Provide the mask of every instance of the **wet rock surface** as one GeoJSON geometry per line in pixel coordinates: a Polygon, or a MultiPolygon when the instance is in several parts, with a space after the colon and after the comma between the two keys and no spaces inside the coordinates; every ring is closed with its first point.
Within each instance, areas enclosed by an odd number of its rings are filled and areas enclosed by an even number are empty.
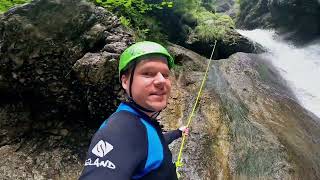
{"type": "MultiPolygon", "coordinates": [[[[318,141],[319,137],[320,120],[310,112],[301,107],[283,80],[271,64],[260,56],[252,54],[238,53],[227,59],[213,62],[205,90],[193,120],[191,134],[187,139],[182,160],[184,165],[180,170],[183,179],[305,179],[319,179],[319,153],[320,145],[318,141]]],[[[174,128],[186,123],[194,102],[205,70],[204,65],[208,60],[186,49],[175,47],[171,49],[185,66],[174,72],[175,81],[173,91],[172,98],[168,107],[161,115],[168,118],[163,121],[166,127],[174,128]]],[[[176,141],[171,147],[176,157],[179,151],[180,141],[176,141]]]]}
{"type": "MultiPolygon", "coordinates": [[[[212,102],[219,102],[216,96],[212,96],[206,90],[202,95],[198,110],[196,110],[193,120],[191,129],[191,133],[187,140],[182,158],[184,166],[178,170],[181,174],[181,179],[215,179],[218,173],[225,165],[222,151],[228,151],[227,144],[222,141],[227,138],[226,135],[227,131],[224,128],[221,122],[221,114],[219,110],[219,104],[212,104],[212,102]],[[221,140],[219,145],[214,143],[219,139],[221,140]],[[216,152],[219,152],[219,156],[215,156],[216,152]],[[213,149],[216,144],[217,149],[213,149]]],[[[173,72],[173,85],[171,98],[168,107],[160,114],[163,118],[162,122],[166,129],[174,129],[184,124],[186,124],[196,98],[206,66],[207,59],[191,51],[176,45],[174,45],[169,48],[176,58],[176,61],[183,62],[183,66],[173,72]]],[[[181,138],[180,140],[174,141],[171,145],[174,159],[176,160],[181,142],[181,138]]],[[[229,173],[223,172],[224,175],[229,173]]]]}
{"type": "Polygon", "coordinates": [[[299,105],[297,100],[273,66],[260,56],[249,54],[238,53],[227,60],[213,63],[213,70],[208,81],[208,86],[220,96],[224,110],[229,120],[230,124],[231,149],[229,166],[233,177],[242,178],[293,179],[319,179],[320,160],[319,155],[320,144],[315,141],[319,138],[320,119],[299,105]]]}
{"type": "Polygon", "coordinates": [[[240,13],[237,22],[239,28],[253,29],[258,28],[275,28],[288,39],[292,40],[298,44],[303,44],[311,41],[316,38],[320,36],[320,25],[319,21],[320,13],[320,5],[319,1],[315,0],[304,1],[298,0],[285,1],[279,0],[244,0],[240,2],[240,13]]]}

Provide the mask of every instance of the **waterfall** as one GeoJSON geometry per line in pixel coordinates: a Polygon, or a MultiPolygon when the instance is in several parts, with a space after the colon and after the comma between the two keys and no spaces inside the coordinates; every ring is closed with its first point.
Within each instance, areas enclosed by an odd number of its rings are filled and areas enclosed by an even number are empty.
{"type": "Polygon", "coordinates": [[[296,47],[288,42],[285,41],[272,30],[265,30],[258,29],[250,31],[242,30],[238,30],[239,33],[247,38],[260,44],[269,51],[260,55],[270,60],[275,67],[277,67],[281,75],[288,81],[289,85],[292,89],[299,101],[301,105],[307,109],[312,112],[317,116],[320,117],[320,40],[315,41],[312,43],[303,47],[296,47]]]}

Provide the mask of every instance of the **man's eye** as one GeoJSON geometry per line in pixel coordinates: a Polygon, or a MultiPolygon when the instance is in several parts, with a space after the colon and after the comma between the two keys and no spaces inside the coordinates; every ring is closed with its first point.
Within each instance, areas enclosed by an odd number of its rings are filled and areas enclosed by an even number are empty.
{"type": "Polygon", "coordinates": [[[146,76],[153,76],[154,73],[150,72],[144,72],[143,75],[146,76]]]}
{"type": "Polygon", "coordinates": [[[167,79],[167,77],[168,79],[170,75],[166,73],[162,74],[163,77],[167,79]]]}

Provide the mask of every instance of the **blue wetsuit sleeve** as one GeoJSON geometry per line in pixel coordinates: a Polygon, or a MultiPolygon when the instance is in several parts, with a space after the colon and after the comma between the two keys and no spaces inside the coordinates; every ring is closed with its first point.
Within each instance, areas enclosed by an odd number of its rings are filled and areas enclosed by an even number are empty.
{"type": "Polygon", "coordinates": [[[133,118],[125,113],[122,113],[115,118],[109,118],[107,125],[102,128],[100,128],[93,138],[90,145],[85,163],[84,169],[80,177],[81,180],[106,180],[104,179],[113,180],[130,180],[133,175],[144,165],[147,157],[147,142],[146,129],[139,119],[133,118]]]}
{"type": "Polygon", "coordinates": [[[178,128],[177,130],[169,131],[170,132],[165,132],[163,135],[165,140],[168,145],[174,141],[175,140],[181,137],[182,135],[182,130],[181,132],[178,128]]]}

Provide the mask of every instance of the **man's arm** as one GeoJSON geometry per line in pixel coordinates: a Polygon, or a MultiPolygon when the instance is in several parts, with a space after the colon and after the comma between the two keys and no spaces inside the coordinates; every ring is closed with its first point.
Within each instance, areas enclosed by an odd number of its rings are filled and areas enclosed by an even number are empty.
{"type": "Polygon", "coordinates": [[[139,119],[127,112],[118,114],[109,118],[107,125],[98,131],[93,138],[90,145],[84,169],[80,178],[81,180],[90,179],[98,180],[102,179],[115,180],[130,180],[138,168],[145,163],[147,156],[147,137],[145,128],[139,119]]]}
{"type": "Polygon", "coordinates": [[[182,130],[181,132],[178,128],[177,130],[169,131],[164,133],[163,135],[165,140],[168,145],[174,141],[175,140],[181,137],[182,135],[182,130]]]}

